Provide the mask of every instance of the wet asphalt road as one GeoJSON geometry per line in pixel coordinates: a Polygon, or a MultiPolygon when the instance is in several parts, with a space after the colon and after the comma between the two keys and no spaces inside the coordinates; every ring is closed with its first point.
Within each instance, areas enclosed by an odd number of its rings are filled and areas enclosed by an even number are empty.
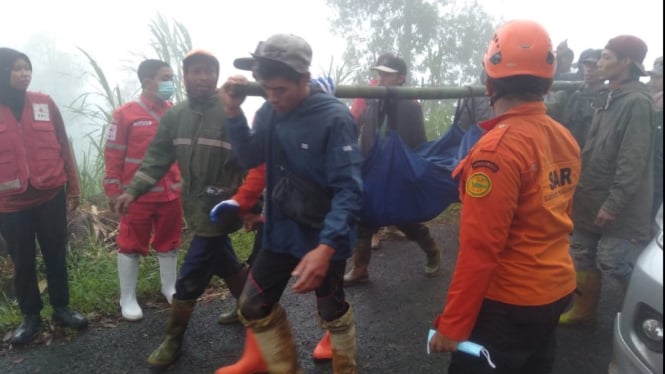
{"type": "MultiPolygon", "coordinates": [[[[435,316],[443,306],[446,288],[450,281],[458,246],[456,225],[430,225],[435,238],[443,250],[444,269],[437,278],[425,278],[422,274],[425,257],[414,243],[399,240],[382,242],[381,249],[374,251],[370,268],[372,282],[347,289],[347,295],[354,307],[358,337],[358,373],[446,373],[449,355],[445,354],[426,355],[426,334],[435,316]]],[[[37,346],[0,353],[0,373],[64,373],[79,374],[98,373],[152,373],[145,363],[145,358],[160,343],[168,314],[166,310],[147,309],[143,321],[136,323],[121,323],[116,327],[90,329],[70,339],[58,338],[49,346],[37,346]]],[[[198,305],[186,333],[184,350],[179,361],[165,372],[170,373],[213,373],[216,368],[235,362],[242,352],[244,339],[244,328],[240,326],[220,326],[215,322],[220,309],[230,307],[231,301],[221,302],[215,301],[198,305]]],[[[595,328],[577,329],[559,329],[557,359],[554,373],[570,373],[597,374],[606,373],[612,350],[612,323],[621,303],[617,299],[618,286],[606,283],[603,290],[598,321],[595,328]]],[[[287,289],[283,298],[283,303],[293,327],[301,365],[306,373],[332,373],[330,363],[311,360],[311,351],[322,334],[316,318],[314,295],[296,295],[287,289]]]]}

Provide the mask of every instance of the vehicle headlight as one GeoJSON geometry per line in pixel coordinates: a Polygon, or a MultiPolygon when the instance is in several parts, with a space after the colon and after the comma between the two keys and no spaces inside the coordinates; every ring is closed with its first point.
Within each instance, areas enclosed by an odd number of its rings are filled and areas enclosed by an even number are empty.
{"type": "Polygon", "coordinates": [[[642,342],[651,350],[658,353],[663,353],[663,326],[662,315],[647,305],[639,302],[635,320],[635,331],[642,342]]]}
{"type": "Polygon", "coordinates": [[[646,337],[656,342],[663,342],[663,326],[661,322],[655,319],[647,319],[642,322],[642,329],[646,337]]]}

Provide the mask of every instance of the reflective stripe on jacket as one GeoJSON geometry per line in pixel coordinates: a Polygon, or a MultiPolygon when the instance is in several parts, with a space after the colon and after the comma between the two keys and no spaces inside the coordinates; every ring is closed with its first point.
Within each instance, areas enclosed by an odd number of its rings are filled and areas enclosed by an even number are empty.
{"type": "MultiPolygon", "coordinates": [[[[127,103],[117,109],[114,113],[108,128],[104,153],[106,175],[103,181],[103,185],[107,196],[119,195],[130,183],[134,175],[139,168],[146,152],[157,131],[159,120],[172,105],[166,101],[164,106],[159,107],[142,96],[140,103],[136,101],[127,103]]],[[[181,188],[180,173],[177,164],[173,164],[168,171],[147,193],[140,197],[140,201],[147,202],[170,201],[179,197],[181,188]]]]}
{"type": "Polygon", "coordinates": [[[210,237],[225,234],[224,227],[209,220],[209,211],[215,204],[232,196],[241,183],[244,174],[231,150],[231,146],[225,131],[226,121],[220,101],[215,94],[207,99],[194,101],[188,100],[177,104],[164,114],[154,137],[139,168],[126,191],[133,195],[139,196],[149,191],[170,169],[174,162],[178,163],[182,177],[182,189],[181,193],[184,215],[189,227],[196,235],[210,237]]]}

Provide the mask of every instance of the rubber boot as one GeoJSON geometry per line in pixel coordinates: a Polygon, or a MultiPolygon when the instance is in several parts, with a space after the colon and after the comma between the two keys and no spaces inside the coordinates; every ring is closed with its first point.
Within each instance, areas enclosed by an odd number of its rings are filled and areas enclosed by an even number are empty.
{"type": "Polygon", "coordinates": [[[243,354],[239,361],[232,365],[223,367],[216,370],[214,374],[246,374],[263,373],[267,372],[267,367],[253,333],[251,329],[247,327],[246,332],[246,339],[243,354]]]}
{"type": "Polygon", "coordinates": [[[235,305],[233,309],[226,312],[221,313],[218,319],[218,324],[233,324],[239,322],[238,313],[238,299],[241,293],[248,275],[249,273],[249,266],[244,264],[244,267],[237,273],[232,276],[225,278],[224,280],[231,294],[235,299],[235,305]]]}
{"type": "Polygon", "coordinates": [[[173,250],[166,252],[157,254],[160,270],[161,291],[167,300],[169,304],[172,304],[173,296],[175,293],[175,287],[177,275],[177,250],[173,250]]]}
{"type": "Polygon", "coordinates": [[[425,253],[427,257],[426,265],[424,271],[425,276],[430,277],[436,276],[440,268],[441,256],[441,251],[438,247],[433,239],[428,232],[428,235],[421,239],[416,241],[417,243],[425,253]]]}
{"type": "Polygon", "coordinates": [[[349,305],[347,312],[338,319],[331,321],[321,321],[321,325],[330,332],[330,341],[332,349],[332,366],[334,374],[355,374],[357,371],[356,356],[357,352],[356,347],[356,333],[353,315],[353,308],[349,305]]]}
{"type": "Polygon", "coordinates": [[[566,326],[579,326],[592,324],[595,320],[596,310],[600,296],[601,286],[601,274],[598,272],[591,272],[581,271],[577,273],[577,289],[580,293],[573,296],[573,305],[570,310],[560,316],[559,321],[559,325],[566,326]]]}
{"type": "Polygon", "coordinates": [[[302,373],[302,369],[298,366],[296,347],[292,331],[284,310],[279,304],[276,304],[270,314],[262,319],[250,321],[246,319],[240,314],[240,318],[246,326],[251,327],[266,364],[267,371],[270,373],[282,373],[287,374],[298,373],[302,373]]]}
{"type": "Polygon", "coordinates": [[[22,321],[16,330],[12,334],[9,341],[11,344],[18,345],[24,345],[29,343],[39,334],[41,327],[41,322],[42,322],[40,314],[32,314],[30,315],[25,315],[22,321]]]}
{"type": "Polygon", "coordinates": [[[349,286],[369,281],[368,267],[371,257],[371,239],[359,239],[355,248],[351,259],[352,263],[351,269],[343,276],[344,285],[349,286]]]}
{"type": "Polygon", "coordinates": [[[227,325],[232,324],[239,323],[238,312],[239,306],[237,300],[236,300],[233,308],[232,309],[221,313],[218,318],[218,323],[222,325],[227,325]]]}
{"type": "Polygon", "coordinates": [[[330,337],[330,332],[326,331],[324,335],[318,343],[314,349],[312,355],[315,360],[331,360],[333,356],[332,355],[332,351],[330,337]]]}
{"type": "Polygon", "coordinates": [[[170,318],[168,322],[165,339],[155,351],[154,350],[147,360],[148,364],[157,368],[164,368],[170,366],[179,356],[181,349],[185,332],[196,302],[196,300],[191,300],[183,301],[174,298],[172,302],[170,318]]]}
{"type": "Polygon", "coordinates": [[[138,278],[139,264],[139,257],[135,254],[129,255],[121,253],[118,253],[117,260],[118,272],[120,287],[120,298],[119,303],[121,307],[121,311],[123,318],[129,321],[136,321],[143,318],[143,313],[141,308],[136,299],[136,287],[138,278]]]}

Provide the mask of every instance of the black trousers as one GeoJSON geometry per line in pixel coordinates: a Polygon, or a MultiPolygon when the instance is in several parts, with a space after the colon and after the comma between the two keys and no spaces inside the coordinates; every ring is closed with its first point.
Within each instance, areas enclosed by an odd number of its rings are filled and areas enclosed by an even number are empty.
{"type": "Polygon", "coordinates": [[[570,299],[570,295],[553,303],[541,306],[517,306],[485,299],[483,303],[475,325],[468,340],[483,346],[489,351],[491,359],[496,365],[496,369],[491,368],[484,357],[477,358],[461,352],[453,352],[449,368],[449,374],[542,374],[551,373],[555,359],[556,339],[555,332],[560,315],[568,304],[570,299]]]}
{"type": "MultiPolygon", "coordinates": [[[[281,253],[276,253],[262,248],[255,258],[250,269],[250,273],[240,298],[240,306],[242,315],[249,320],[256,320],[266,317],[272,310],[275,304],[278,303],[291,277],[292,270],[300,263],[300,258],[281,253]]],[[[331,261],[328,271],[321,284],[315,291],[319,316],[326,321],[332,321],[342,316],[348,309],[348,305],[345,299],[343,284],[343,278],[345,267],[345,260],[331,261]]]]}
{"type": "Polygon", "coordinates": [[[187,251],[176,282],[176,289],[175,298],[178,300],[195,300],[203,294],[214,274],[222,278],[226,278],[235,274],[240,271],[242,267],[234,251],[230,238],[226,235],[221,236],[211,237],[194,236],[187,251]]]}
{"type": "Polygon", "coordinates": [[[45,264],[49,298],[50,303],[54,308],[65,307],[69,305],[69,295],[66,256],[66,201],[64,188],[51,200],[41,205],[17,212],[9,213],[0,213],[0,230],[7,243],[8,250],[14,266],[14,285],[19,308],[24,315],[34,315],[39,314],[43,306],[42,300],[39,292],[36,269],[36,250],[38,242],[45,264]]]}

